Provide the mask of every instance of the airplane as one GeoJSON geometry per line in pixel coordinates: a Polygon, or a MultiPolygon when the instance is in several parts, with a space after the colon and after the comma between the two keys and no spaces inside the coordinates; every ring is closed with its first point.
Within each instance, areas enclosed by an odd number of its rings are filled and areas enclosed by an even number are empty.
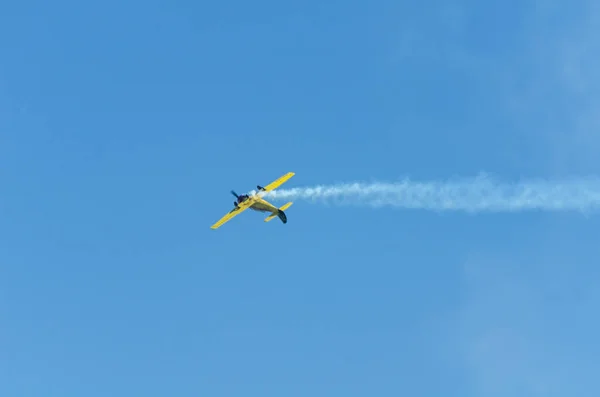
{"type": "Polygon", "coordinates": [[[296,174],[293,172],[289,172],[264,187],[257,185],[258,192],[251,195],[245,194],[239,195],[232,190],[231,193],[236,197],[236,201],[234,201],[234,208],[214,224],[210,228],[214,230],[218,228],[247,209],[251,209],[260,212],[271,213],[264,220],[266,223],[277,217],[285,224],[287,223],[287,217],[284,211],[292,205],[291,201],[278,208],[273,205],[262,198],[260,194],[262,192],[268,192],[273,190],[280,186],[296,174]]]}

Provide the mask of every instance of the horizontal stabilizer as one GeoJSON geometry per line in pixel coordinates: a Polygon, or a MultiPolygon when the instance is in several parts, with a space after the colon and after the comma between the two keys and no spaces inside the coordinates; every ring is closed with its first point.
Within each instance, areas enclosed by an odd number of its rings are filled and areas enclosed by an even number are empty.
{"type": "MultiPolygon", "coordinates": [[[[263,221],[268,222],[275,218],[276,217],[280,217],[282,216],[277,213],[274,213],[270,215],[263,221]]],[[[283,211],[289,208],[293,203],[294,202],[289,202],[280,207],[279,210],[282,214],[283,212],[283,211]]],[[[287,220],[287,218],[283,214],[285,220],[287,220]]]]}
{"type": "Polygon", "coordinates": [[[283,206],[279,208],[279,210],[284,211],[290,207],[293,203],[294,202],[289,202],[283,205],[283,206]]]}
{"type": "Polygon", "coordinates": [[[277,218],[277,214],[271,214],[273,215],[269,215],[267,218],[266,217],[264,221],[267,222],[268,222],[275,218],[276,216],[277,218]]]}

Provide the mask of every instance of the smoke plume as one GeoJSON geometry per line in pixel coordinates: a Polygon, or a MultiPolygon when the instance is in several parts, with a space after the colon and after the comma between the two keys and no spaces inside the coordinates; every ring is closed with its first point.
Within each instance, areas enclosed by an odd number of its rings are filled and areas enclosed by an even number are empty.
{"type": "Polygon", "coordinates": [[[497,181],[485,175],[481,175],[473,178],[442,181],[414,181],[406,179],[393,183],[378,182],[368,183],[359,182],[280,189],[260,194],[266,199],[274,201],[293,201],[302,200],[315,203],[327,203],[337,205],[358,205],[376,207],[391,207],[407,209],[419,209],[437,211],[460,211],[472,213],[483,212],[512,212],[533,210],[544,211],[574,211],[586,213],[593,212],[600,208],[600,178],[582,178],[554,180],[533,179],[510,183],[497,181]]]}

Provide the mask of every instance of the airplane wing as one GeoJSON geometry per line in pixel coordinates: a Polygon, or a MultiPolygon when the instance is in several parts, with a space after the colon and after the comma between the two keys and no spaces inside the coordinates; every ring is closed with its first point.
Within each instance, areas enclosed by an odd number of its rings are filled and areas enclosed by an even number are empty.
{"type": "Polygon", "coordinates": [[[275,189],[284,183],[288,180],[293,176],[296,174],[294,172],[290,172],[281,177],[264,187],[265,191],[270,191],[275,189]]]}
{"type": "Polygon", "coordinates": [[[214,224],[211,227],[211,229],[216,229],[223,225],[223,224],[227,222],[244,211],[249,208],[252,203],[248,200],[240,204],[235,208],[230,211],[214,224]]]}

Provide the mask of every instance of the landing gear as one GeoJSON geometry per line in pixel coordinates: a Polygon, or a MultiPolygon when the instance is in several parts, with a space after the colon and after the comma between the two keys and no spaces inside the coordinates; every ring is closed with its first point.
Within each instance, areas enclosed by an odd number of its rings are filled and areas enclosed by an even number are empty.
{"type": "Polygon", "coordinates": [[[265,188],[260,186],[261,185],[257,185],[257,189],[260,191],[265,191],[265,188]]]}

